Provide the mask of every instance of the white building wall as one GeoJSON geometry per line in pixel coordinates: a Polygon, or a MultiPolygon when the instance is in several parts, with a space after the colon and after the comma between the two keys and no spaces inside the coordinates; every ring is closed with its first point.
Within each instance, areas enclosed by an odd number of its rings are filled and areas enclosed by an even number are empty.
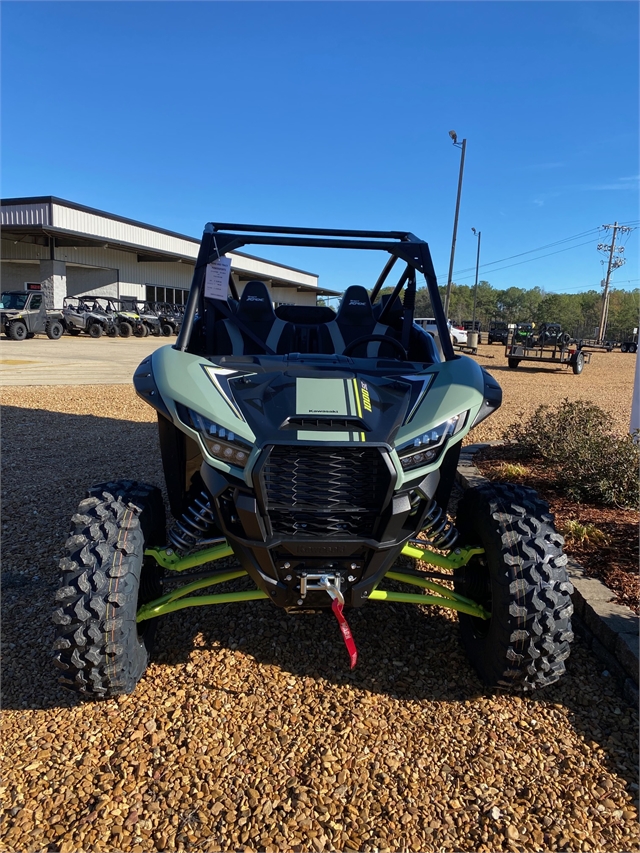
{"type": "Polygon", "coordinates": [[[32,243],[28,243],[17,240],[15,241],[8,238],[3,238],[1,242],[1,256],[2,260],[23,259],[31,259],[36,260],[49,258],[49,248],[46,246],[42,246],[32,243]]]}
{"type": "Polygon", "coordinates": [[[56,258],[70,263],[83,264],[94,267],[117,270],[116,280],[120,283],[121,295],[134,295],[144,298],[144,288],[145,284],[189,290],[193,274],[194,267],[187,263],[179,264],[173,262],[139,263],[136,253],[101,248],[85,247],[71,248],[65,247],[55,249],[56,258]]]}
{"type": "Polygon", "coordinates": [[[199,247],[198,242],[167,235],[144,227],[123,222],[103,216],[54,203],[52,207],[52,226],[109,240],[119,241],[186,256],[196,258],[199,247]]]}
{"type": "Polygon", "coordinates": [[[40,267],[39,263],[2,263],[1,286],[2,291],[17,290],[23,290],[25,282],[40,282],[40,267]]]}

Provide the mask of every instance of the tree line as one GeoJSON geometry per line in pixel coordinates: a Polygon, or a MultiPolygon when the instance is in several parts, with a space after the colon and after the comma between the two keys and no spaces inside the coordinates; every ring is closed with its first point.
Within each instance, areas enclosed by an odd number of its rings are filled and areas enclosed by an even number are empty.
{"type": "MultiPolygon", "coordinates": [[[[490,321],[498,320],[510,323],[533,322],[538,326],[544,322],[556,322],[561,324],[563,329],[576,337],[595,337],[599,324],[603,297],[601,291],[589,290],[576,294],[558,293],[546,293],[539,287],[528,289],[512,287],[502,290],[495,289],[489,282],[483,280],[478,283],[475,319],[481,323],[481,329],[487,330],[490,321]]],[[[630,291],[610,289],[607,338],[619,337],[623,332],[630,332],[639,325],[640,299],[640,288],[630,291]]],[[[449,316],[455,326],[472,319],[474,291],[473,286],[452,283],[449,316]]],[[[423,287],[417,289],[415,317],[434,316],[427,288],[423,287]]],[[[446,287],[439,287],[441,299],[444,305],[446,287]]],[[[382,289],[382,294],[391,292],[391,287],[382,289]]]]}

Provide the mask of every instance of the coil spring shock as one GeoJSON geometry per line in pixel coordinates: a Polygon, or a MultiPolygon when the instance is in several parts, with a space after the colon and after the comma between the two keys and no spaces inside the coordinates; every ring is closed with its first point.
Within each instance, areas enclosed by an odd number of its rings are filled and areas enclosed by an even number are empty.
{"type": "Polygon", "coordinates": [[[459,537],[459,533],[455,527],[448,519],[446,514],[436,502],[432,501],[427,511],[425,518],[425,523],[422,530],[427,536],[430,544],[434,547],[443,550],[448,550],[452,549],[459,537]]]}
{"type": "Polygon", "coordinates": [[[168,538],[177,550],[189,551],[210,534],[215,524],[214,516],[209,495],[203,490],[185,511],[180,520],[176,521],[174,527],[168,532],[168,538]]]}

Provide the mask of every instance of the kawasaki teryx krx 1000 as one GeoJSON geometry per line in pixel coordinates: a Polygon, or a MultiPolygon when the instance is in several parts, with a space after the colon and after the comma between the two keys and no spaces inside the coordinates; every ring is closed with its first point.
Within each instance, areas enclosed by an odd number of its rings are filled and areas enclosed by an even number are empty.
{"type": "Polygon", "coordinates": [[[554,682],[563,672],[572,637],[570,591],[561,544],[547,505],[529,488],[494,483],[465,490],[454,525],[446,515],[463,437],[501,404],[501,388],[472,358],[454,354],[427,244],[410,233],[280,228],[209,223],[205,229],[181,330],[175,346],[161,347],[142,362],[133,379],[138,394],[157,410],[162,459],[173,522],[167,535],[161,490],[132,480],[92,486],[74,518],[57,599],[55,657],[63,684],[88,696],[110,696],[132,690],[146,668],[157,617],[186,607],[263,599],[289,611],[327,607],[334,611],[354,666],[358,651],[342,610],[393,601],[453,608],[459,613],[462,642],[484,685],[531,689],[554,682]],[[248,244],[317,247],[387,252],[387,263],[370,293],[361,285],[347,288],[337,312],[322,306],[283,305],[274,309],[266,284],[251,280],[239,294],[226,255],[248,244]],[[413,322],[417,272],[425,276],[440,343],[413,322]],[[191,593],[249,575],[255,588],[195,595],[191,593]],[[402,269],[397,283],[380,298],[381,289],[397,262],[402,269]],[[166,591],[165,584],[193,568],[185,585],[166,591]],[[393,568],[401,555],[415,559],[420,569],[393,568]],[[385,579],[419,588],[418,592],[385,589],[385,579]],[[211,562],[233,556],[236,562],[216,572],[211,562]]]}

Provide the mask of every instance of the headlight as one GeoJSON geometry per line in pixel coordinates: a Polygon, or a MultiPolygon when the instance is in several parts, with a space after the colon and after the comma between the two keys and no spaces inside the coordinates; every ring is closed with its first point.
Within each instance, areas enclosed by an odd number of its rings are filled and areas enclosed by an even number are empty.
{"type": "Polygon", "coordinates": [[[449,438],[463,428],[468,412],[464,412],[442,423],[410,441],[398,446],[396,449],[403,469],[408,470],[430,464],[437,458],[449,438]]]}
{"type": "Polygon", "coordinates": [[[208,451],[212,456],[232,465],[243,468],[247,463],[252,447],[248,442],[240,438],[232,431],[213,422],[199,413],[179,405],[178,410],[181,419],[200,434],[208,451]]]}

